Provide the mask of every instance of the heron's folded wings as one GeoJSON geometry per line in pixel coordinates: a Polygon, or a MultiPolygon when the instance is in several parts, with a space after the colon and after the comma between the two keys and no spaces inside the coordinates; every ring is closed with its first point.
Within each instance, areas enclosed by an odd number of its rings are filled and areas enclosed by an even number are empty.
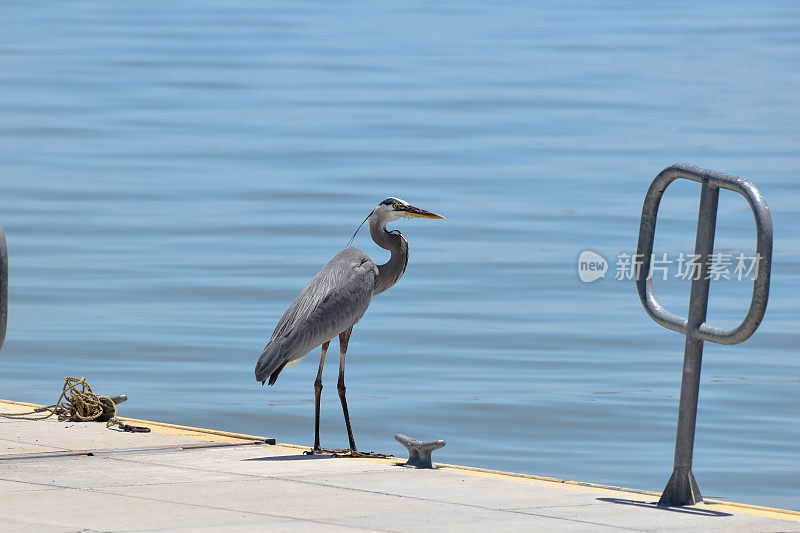
{"type": "Polygon", "coordinates": [[[373,261],[361,251],[355,248],[346,248],[340,252],[313,278],[283,315],[256,365],[256,379],[263,381],[270,377],[271,385],[279,372],[290,363],[299,360],[311,350],[345,331],[362,317],[370,303],[378,271],[373,261]]]}

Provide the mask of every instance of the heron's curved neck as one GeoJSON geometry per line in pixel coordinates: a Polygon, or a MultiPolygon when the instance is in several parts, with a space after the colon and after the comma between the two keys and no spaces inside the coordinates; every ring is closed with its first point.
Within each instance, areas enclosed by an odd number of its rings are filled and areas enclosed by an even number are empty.
{"type": "Polygon", "coordinates": [[[390,232],[386,230],[386,220],[381,220],[377,217],[370,217],[370,233],[373,240],[379,246],[391,252],[391,256],[388,262],[378,266],[378,276],[375,283],[373,294],[378,294],[386,290],[395,284],[404,273],[408,259],[408,243],[401,233],[397,230],[390,232]]]}

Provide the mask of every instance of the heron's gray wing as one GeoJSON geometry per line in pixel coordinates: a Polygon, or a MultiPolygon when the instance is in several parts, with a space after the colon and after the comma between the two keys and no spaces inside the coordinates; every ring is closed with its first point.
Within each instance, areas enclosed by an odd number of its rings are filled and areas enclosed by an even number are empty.
{"type": "Polygon", "coordinates": [[[367,310],[371,299],[378,269],[367,255],[355,248],[347,248],[337,254],[310,282],[282,316],[269,342],[262,352],[256,367],[256,377],[260,382],[268,379],[272,385],[281,370],[288,364],[306,355],[310,350],[331,339],[357,322],[367,310]]]}

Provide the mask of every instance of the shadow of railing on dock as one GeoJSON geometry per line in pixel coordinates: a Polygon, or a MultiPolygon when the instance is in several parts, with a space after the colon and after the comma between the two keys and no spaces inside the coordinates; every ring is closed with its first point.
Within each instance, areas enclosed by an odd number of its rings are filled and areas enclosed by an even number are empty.
{"type": "Polygon", "coordinates": [[[597,498],[597,500],[610,503],[647,508],[659,511],[665,511],[712,517],[721,517],[732,516],[731,514],[719,511],[686,507],[669,507],[660,505],[656,502],[649,502],[619,498],[602,497],[604,498],[597,498]]]}

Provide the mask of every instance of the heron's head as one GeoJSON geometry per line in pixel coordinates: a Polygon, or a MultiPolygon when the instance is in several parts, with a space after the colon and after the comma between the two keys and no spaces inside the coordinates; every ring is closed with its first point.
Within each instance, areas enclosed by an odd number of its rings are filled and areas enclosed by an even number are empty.
{"type": "Polygon", "coordinates": [[[401,199],[394,197],[389,197],[377,205],[358,227],[348,243],[349,247],[359,230],[367,220],[371,219],[371,224],[377,224],[377,227],[381,227],[385,229],[386,223],[403,218],[416,218],[443,219],[444,217],[435,213],[418,208],[401,199]]]}
{"type": "Polygon", "coordinates": [[[376,217],[381,221],[389,222],[403,218],[416,218],[443,219],[444,217],[435,213],[418,208],[399,198],[393,197],[389,197],[378,204],[369,217],[376,217]]]}

